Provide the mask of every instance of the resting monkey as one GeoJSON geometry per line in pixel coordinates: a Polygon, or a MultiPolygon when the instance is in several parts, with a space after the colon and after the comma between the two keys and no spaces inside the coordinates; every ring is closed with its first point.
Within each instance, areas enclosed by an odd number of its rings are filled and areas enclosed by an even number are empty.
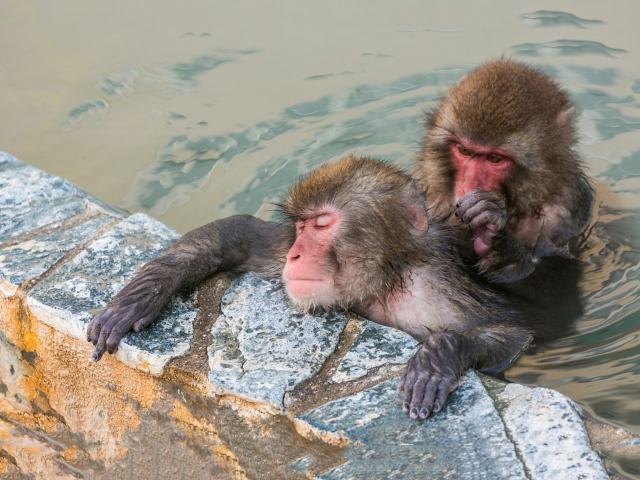
{"type": "Polygon", "coordinates": [[[139,273],[88,326],[88,337],[97,346],[93,358],[98,360],[106,348],[113,354],[123,333],[133,327],[137,331],[153,320],[167,300],[180,289],[199,282],[219,270],[256,271],[281,281],[290,301],[303,310],[340,307],[357,313],[372,321],[401,329],[422,343],[402,376],[399,387],[404,393],[403,408],[413,418],[426,418],[430,413],[439,411],[465,369],[471,367],[491,367],[510,361],[528,346],[536,320],[505,296],[477,283],[461,264],[450,235],[451,228],[428,221],[424,195],[409,177],[390,165],[374,160],[349,157],[335,164],[321,167],[294,186],[282,206],[285,224],[268,223],[250,216],[237,216],[211,223],[186,234],[164,254],[145,265],[139,273]]]}
{"type": "Polygon", "coordinates": [[[456,224],[454,214],[473,232],[474,261],[485,278],[498,283],[515,282],[531,274],[541,258],[556,256],[571,257],[575,249],[576,238],[589,223],[594,194],[585,177],[580,159],[574,150],[577,141],[575,108],[568,96],[555,82],[542,72],[526,65],[503,59],[485,64],[462,78],[427,118],[424,145],[416,164],[414,174],[421,189],[427,193],[431,218],[435,215],[450,216],[449,221],[456,224]]]}

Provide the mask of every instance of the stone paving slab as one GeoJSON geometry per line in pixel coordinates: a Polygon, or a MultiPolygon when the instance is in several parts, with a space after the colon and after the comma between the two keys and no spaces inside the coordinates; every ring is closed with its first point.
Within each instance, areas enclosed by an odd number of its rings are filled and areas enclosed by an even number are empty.
{"type": "Polygon", "coordinates": [[[543,388],[530,388],[516,384],[508,384],[498,398],[503,406],[500,410],[510,438],[515,444],[520,457],[534,479],[554,480],[560,478],[587,478],[591,480],[606,480],[608,477],[599,457],[591,448],[587,433],[572,401],[558,392],[543,388]]]}
{"type": "Polygon", "coordinates": [[[405,364],[412,358],[417,349],[418,342],[409,335],[396,329],[365,320],[361,330],[356,337],[351,347],[342,360],[332,378],[334,382],[350,381],[366,375],[370,369],[384,365],[405,364]]]}
{"type": "MultiPolygon", "coordinates": [[[[144,214],[135,214],[120,222],[111,230],[88,246],[85,250],[35,287],[29,295],[29,306],[41,312],[50,325],[75,337],[86,341],[86,326],[92,317],[115,296],[145,263],[156,257],[179,238],[179,234],[161,223],[144,214]]],[[[195,295],[190,296],[177,296],[162,311],[158,319],[148,328],[138,334],[131,332],[125,336],[116,355],[123,363],[155,373],[161,373],[163,367],[172,357],[183,354],[188,350],[193,332],[193,320],[198,312],[192,306],[195,295]]]]}
{"type": "Polygon", "coordinates": [[[0,152],[0,242],[31,231],[39,227],[79,214],[85,209],[84,194],[79,188],[65,180],[23,163],[8,154],[0,152]]]}
{"type": "Polygon", "coordinates": [[[323,479],[378,478],[394,478],[389,472],[402,472],[405,478],[526,479],[524,468],[506,434],[503,423],[482,383],[474,373],[468,373],[441,412],[424,421],[412,421],[401,409],[401,396],[397,389],[398,379],[389,380],[355,395],[328,403],[297,418],[319,434],[342,437],[350,445],[367,445],[367,450],[356,447],[345,449],[346,463],[317,477],[323,479]]]}
{"type": "MultiPolygon", "coordinates": [[[[509,383],[499,395],[497,404],[476,374],[468,370],[457,390],[453,392],[443,410],[424,421],[412,421],[400,409],[401,397],[396,388],[398,379],[390,380],[346,398],[327,403],[297,418],[299,428],[320,437],[348,443],[344,454],[346,462],[314,477],[322,480],[408,478],[521,479],[546,480],[558,479],[575,480],[606,480],[608,476],[597,454],[591,449],[588,437],[573,402],[557,392],[542,388],[531,388],[509,383]]],[[[291,467],[304,472],[311,466],[310,459],[302,457],[292,462],[291,467]]]]}
{"type": "Polygon", "coordinates": [[[116,219],[110,216],[106,216],[94,219],[70,229],[35,238],[0,250],[0,277],[12,286],[16,287],[26,280],[40,275],[71,250],[102,226],[116,219]]]}
{"type": "Polygon", "coordinates": [[[318,371],[328,356],[334,351],[348,318],[345,314],[331,312],[316,316],[302,313],[289,305],[277,283],[265,280],[255,275],[248,274],[234,281],[223,297],[221,307],[222,313],[212,328],[212,343],[208,349],[210,369],[209,380],[214,390],[219,393],[231,393],[252,401],[263,402],[279,408],[284,408],[284,394],[318,371]]]}

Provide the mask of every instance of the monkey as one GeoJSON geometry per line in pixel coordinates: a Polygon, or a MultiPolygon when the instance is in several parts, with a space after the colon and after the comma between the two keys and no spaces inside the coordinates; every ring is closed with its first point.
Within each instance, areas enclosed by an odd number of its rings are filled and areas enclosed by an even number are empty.
{"type": "Polygon", "coordinates": [[[482,65],[461,79],[426,117],[426,129],[422,150],[415,164],[414,174],[421,189],[427,193],[431,215],[448,216],[450,223],[468,226],[460,235],[461,244],[472,243],[473,251],[464,255],[488,281],[506,284],[527,278],[546,257],[574,258],[580,235],[589,223],[595,197],[575,148],[577,142],[576,109],[566,92],[551,78],[539,70],[511,60],[500,59],[482,65]]]}
{"type": "Polygon", "coordinates": [[[539,319],[521,304],[487,285],[477,282],[462,263],[451,238],[454,229],[428,219],[425,195],[411,178],[397,168],[377,160],[350,156],[337,163],[318,168],[296,184],[281,205],[283,223],[266,222],[245,214],[216,221],[185,234],[166,253],[146,264],[135,277],[88,325],[87,337],[96,347],[93,357],[97,362],[105,351],[114,353],[121,338],[129,330],[139,331],[154,320],[162,306],[178,291],[198,283],[211,274],[221,270],[252,271],[279,281],[291,303],[304,311],[339,308],[356,313],[371,321],[399,329],[413,336],[421,344],[400,378],[399,388],[403,393],[402,409],[413,419],[423,419],[442,408],[448,395],[456,388],[461,374],[469,367],[490,368],[513,360],[529,345],[539,319]]]}

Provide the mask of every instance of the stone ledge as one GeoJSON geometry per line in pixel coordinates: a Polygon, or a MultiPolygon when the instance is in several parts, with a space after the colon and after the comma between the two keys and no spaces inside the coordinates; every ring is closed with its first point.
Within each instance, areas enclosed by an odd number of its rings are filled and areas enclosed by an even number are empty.
{"type": "Polygon", "coordinates": [[[555,391],[503,384],[469,372],[442,412],[424,421],[414,422],[401,412],[396,378],[415,349],[415,342],[407,334],[334,312],[312,317],[290,308],[275,284],[251,274],[238,278],[213,302],[205,295],[222,280],[208,280],[196,291],[177,296],[150,328],[140,334],[127,334],[118,352],[96,364],[89,362],[92,349],[84,337],[87,323],[145,263],[179,238],[177,233],[142,213],[125,217],[65,181],[0,152],[0,424],[0,477],[4,471],[50,478],[54,470],[92,478],[396,478],[489,478],[493,479],[608,478],[572,402],[555,391]]]}

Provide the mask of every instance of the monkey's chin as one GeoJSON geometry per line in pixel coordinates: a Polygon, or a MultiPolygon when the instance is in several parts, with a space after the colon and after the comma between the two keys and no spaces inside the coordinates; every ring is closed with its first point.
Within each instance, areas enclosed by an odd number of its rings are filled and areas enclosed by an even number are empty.
{"type": "Polygon", "coordinates": [[[304,311],[309,311],[319,307],[330,307],[337,304],[337,295],[333,284],[324,279],[314,280],[287,280],[285,290],[292,304],[304,311]]]}

